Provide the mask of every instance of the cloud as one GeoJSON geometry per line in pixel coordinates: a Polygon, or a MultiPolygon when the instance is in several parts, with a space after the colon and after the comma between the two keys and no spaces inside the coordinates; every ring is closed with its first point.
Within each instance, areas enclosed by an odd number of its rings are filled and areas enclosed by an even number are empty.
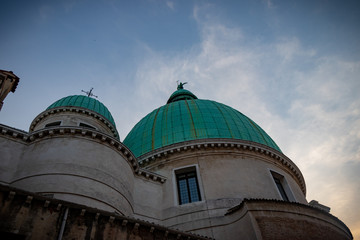
{"type": "Polygon", "coordinates": [[[52,11],[51,7],[47,5],[41,5],[38,10],[39,15],[40,19],[44,21],[48,19],[49,15],[51,15],[52,11]]]}
{"type": "Polygon", "coordinates": [[[263,1],[269,9],[275,8],[275,6],[272,0],[263,0],[263,1]]]}
{"type": "Polygon", "coordinates": [[[348,62],[332,57],[323,57],[318,59],[313,70],[296,74],[299,79],[297,88],[298,98],[293,100],[289,113],[293,122],[288,121],[290,129],[292,129],[293,143],[288,144],[289,153],[296,161],[306,177],[308,188],[308,197],[316,199],[332,208],[332,213],[344,221],[352,227],[359,224],[360,220],[354,210],[359,200],[360,178],[350,173],[355,169],[359,169],[360,163],[360,101],[357,93],[360,89],[357,77],[360,73],[360,62],[348,62]]]}
{"type": "Polygon", "coordinates": [[[166,1],[167,8],[168,6],[171,10],[175,10],[175,3],[172,1],[166,1]]]}
{"type": "Polygon", "coordinates": [[[301,49],[300,41],[297,38],[293,37],[289,39],[282,39],[280,42],[275,44],[276,51],[279,56],[284,60],[282,61],[290,61],[297,57],[298,56],[308,56],[310,57],[315,55],[317,51],[313,50],[307,50],[301,49]]]}
{"type": "Polygon", "coordinates": [[[353,209],[358,209],[360,183],[358,175],[354,169],[359,169],[360,155],[360,85],[358,78],[360,74],[360,62],[350,62],[335,56],[319,56],[316,49],[308,49],[303,47],[300,39],[293,36],[283,37],[273,42],[250,42],[240,29],[228,27],[220,22],[208,21],[201,6],[195,6],[193,13],[194,19],[198,22],[202,43],[184,52],[170,56],[155,51],[144,45],[144,57],[135,74],[136,103],[130,103],[129,109],[140,109],[136,114],[137,121],[147,112],[165,104],[167,99],[176,88],[176,80],[190,82],[186,87],[200,98],[216,100],[236,108],[251,118],[261,126],[273,137],[285,154],[291,158],[301,169],[307,183],[308,192],[307,197],[309,201],[315,199],[332,208],[332,213],[354,229],[360,224],[358,217],[353,209]]]}
{"type": "Polygon", "coordinates": [[[65,12],[66,13],[70,13],[74,8],[77,3],[79,3],[79,1],[77,0],[68,0],[66,1],[62,1],[62,5],[65,12]]]}

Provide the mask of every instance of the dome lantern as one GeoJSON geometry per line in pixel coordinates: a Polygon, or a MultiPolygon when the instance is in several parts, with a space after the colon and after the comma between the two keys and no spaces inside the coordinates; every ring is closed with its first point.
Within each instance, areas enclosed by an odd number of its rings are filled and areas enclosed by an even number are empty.
{"type": "Polygon", "coordinates": [[[169,98],[167,102],[167,104],[182,100],[185,100],[198,99],[193,93],[189,91],[184,89],[183,86],[188,83],[186,82],[184,83],[180,82],[177,87],[177,89],[169,98]]]}
{"type": "Polygon", "coordinates": [[[30,127],[30,131],[35,131],[46,127],[65,126],[85,127],[86,128],[100,131],[109,134],[118,139],[119,137],[114,120],[110,112],[104,104],[97,100],[89,96],[79,95],[72,95],[60,99],[51,104],[46,110],[38,115],[33,121],[30,127]]]}

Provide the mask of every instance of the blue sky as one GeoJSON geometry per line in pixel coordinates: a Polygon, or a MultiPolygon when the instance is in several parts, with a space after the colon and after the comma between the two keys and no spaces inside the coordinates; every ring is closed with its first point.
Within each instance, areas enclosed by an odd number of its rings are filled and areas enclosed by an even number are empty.
{"type": "Polygon", "coordinates": [[[234,107],[257,122],[277,143],[285,154],[299,166],[307,183],[307,200],[315,199],[332,208],[331,212],[348,224],[356,238],[360,238],[360,224],[359,213],[355,211],[360,201],[360,81],[360,3],[356,1],[333,1],[329,0],[297,1],[254,0],[242,1],[157,1],[153,0],[129,1],[104,0],[100,1],[73,0],[61,1],[2,1],[0,52],[0,69],[11,70],[21,78],[15,94],[9,94],[0,113],[0,122],[26,131],[34,117],[56,100],[94,87],[94,92],[113,114],[122,140],[139,120],[154,109],[164,104],[175,89],[177,80],[190,82],[185,86],[200,98],[215,100],[234,107]]]}

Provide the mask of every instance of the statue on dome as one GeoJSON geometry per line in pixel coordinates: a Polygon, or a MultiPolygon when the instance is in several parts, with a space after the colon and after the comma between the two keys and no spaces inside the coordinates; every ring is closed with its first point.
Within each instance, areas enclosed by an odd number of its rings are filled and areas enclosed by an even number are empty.
{"type": "MultiPolygon", "coordinates": [[[[183,86],[188,83],[187,82],[184,82],[184,83],[181,82],[180,83],[178,83],[177,90],[184,89],[183,86]]],[[[177,81],[178,82],[178,81],[177,81]]]]}

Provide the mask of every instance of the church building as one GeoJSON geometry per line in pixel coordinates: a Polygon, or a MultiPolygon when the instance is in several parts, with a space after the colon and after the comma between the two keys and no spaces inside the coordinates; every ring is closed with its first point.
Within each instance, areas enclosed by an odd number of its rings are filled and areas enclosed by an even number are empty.
{"type": "Polygon", "coordinates": [[[199,99],[180,83],[176,91],[158,108],[147,114],[136,124],[125,138],[119,136],[116,124],[108,108],[102,103],[88,94],[67,96],[51,104],[31,122],[28,132],[0,124],[0,239],[134,239],[138,240],[159,239],[212,239],[223,240],[246,239],[318,239],[353,239],[351,232],[343,222],[331,214],[329,208],[314,201],[307,201],[305,180],[300,170],[263,129],[252,120],[234,108],[212,100],[199,99]]]}

